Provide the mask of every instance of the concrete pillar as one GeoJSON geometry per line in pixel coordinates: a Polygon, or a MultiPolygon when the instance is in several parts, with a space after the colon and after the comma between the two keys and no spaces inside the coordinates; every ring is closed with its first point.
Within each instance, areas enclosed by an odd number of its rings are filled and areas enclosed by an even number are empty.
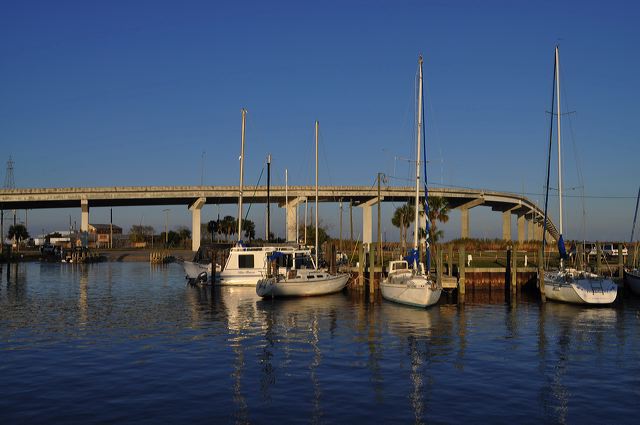
{"type": "Polygon", "coordinates": [[[505,240],[511,240],[511,213],[510,211],[506,211],[502,213],[502,239],[505,240]]]}
{"type": "Polygon", "coordinates": [[[462,208],[461,211],[461,238],[469,238],[469,209],[467,208],[462,208]]]}
{"type": "Polygon", "coordinates": [[[527,234],[527,238],[530,242],[531,241],[535,240],[534,229],[534,223],[533,219],[528,219],[527,222],[527,228],[528,226],[527,234]]]}
{"type": "Polygon", "coordinates": [[[206,202],[206,198],[199,198],[189,206],[189,209],[192,213],[192,251],[196,252],[200,248],[201,240],[201,210],[206,202]]]}
{"type": "MultiPolygon", "coordinates": [[[[296,222],[297,208],[297,204],[291,203],[285,206],[286,210],[286,240],[289,242],[296,240],[296,222]]],[[[312,219],[312,223],[316,223],[313,221],[312,219]]]]}
{"type": "Polygon", "coordinates": [[[81,201],[81,231],[84,232],[88,232],[89,230],[89,205],[88,200],[84,199],[82,200],[81,201]]]}
{"type": "Polygon", "coordinates": [[[525,215],[523,214],[518,214],[517,221],[518,240],[519,244],[525,241],[525,215]]]}
{"type": "Polygon", "coordinates": [[[536,241],[542,241],[543,229],[543,225],[539,223],[536,223],[535,226],[535,233],[534,237],[536,241]]]}
{"type": "MultiPolygon", "coordinates": [[[[305,197],[297,197],[291,200],[290,200],[288,204],[283,207],[286,208],[286,241],[291,242],[296,241],[296,223],[298,222],[297,217],[298,209],[298,205],[308,199],[305,197]]],[[[309,217],[309,222],[306,224],[313,227],[315,224],[315,217],[309,217]]],[[[308,244],[312,244],[316,242],[313,241],[307,241],[308,244]]],[[[304,226],[304,219],[301,224],[304,226]]],[[[313,206],[317,209],[317,204],[313,206]]]]}

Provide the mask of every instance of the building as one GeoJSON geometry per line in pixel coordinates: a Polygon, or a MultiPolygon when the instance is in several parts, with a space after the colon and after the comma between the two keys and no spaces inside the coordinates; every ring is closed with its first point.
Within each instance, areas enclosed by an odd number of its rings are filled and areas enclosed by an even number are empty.
{"type": "Polygon", "coordinates": [[[106,224],[89,224],[88,228],[89,230],[90,240],[96,244],[96,247],[104,246],[108,247],[111,246],[111,234],[116,235],[122,235],[122,228],[116,225],[106,224]]]}

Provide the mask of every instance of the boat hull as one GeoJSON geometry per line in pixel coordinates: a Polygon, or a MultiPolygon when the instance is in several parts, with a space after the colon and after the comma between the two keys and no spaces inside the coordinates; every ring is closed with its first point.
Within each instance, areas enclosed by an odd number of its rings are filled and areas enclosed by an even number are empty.
{"type": "Polygon", "coordinates": [[[640,271],[636,270],[629,271],[624,271],[624,280],[627,287],[636,295],[640,296],[640,271]]]}
{"type": "Polygon", "coordinates": [[[301,279],[283,280],[279,280],[275,278],[261,279],[256,286],[256,293],[262,297],[300,297],[326,295],[342,291],[346,285],[349,278],[347,273],[320,280],[310,281],[301,279]]]}
{"type": "Polygon", "coordinates": [[[417,307],[426,307],[431,306],[437,303],[440,297],[442,289],[435,287],[428,279],[421,277],[411,277],[413,278],[404,279],[398,282],[387,280],[380,283],[381,294],[384,299],[401,304],[417,307]]]}
{"type": "Polygon", "coordinates": [[[615,301],[617,294],[617,286],[611,279],[597,278],[577,278],[566,281],[562,276],[555,274],[545,274],[544,285],[545,295],[547,299],[557,301],[576,304],[601,305],[610,304],[615,301]]]}
{"type": "Polygon", "coordinates": [[[260,271],[254,271],[256,272],[238,273],[229,273],[221,272],[219,278],[216,283],[220,285],[231,286],[240,286],[255,287],[259,280],[263,278],[264,274],[260,271]]]}
{"type": "Polygon", "coordinates": [[[211,263],[205,264],[195,262],[183,261],[183,266],[187,279],[196,279],[202,272],[206,272],[209,279],[212,275],[212,267],[211,263]]]}

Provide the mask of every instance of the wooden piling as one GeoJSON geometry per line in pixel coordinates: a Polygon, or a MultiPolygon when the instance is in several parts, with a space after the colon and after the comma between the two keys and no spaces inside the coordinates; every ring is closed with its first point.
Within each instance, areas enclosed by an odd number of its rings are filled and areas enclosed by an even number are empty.
{"type": "Polygon", "coordinates": [[[512,248],[511,263],[511,292],[516,292],[517,288],[517,251],[514,246],[514,248],[512,248]]]}
{"type": "Polygon", "coordinates": [[[358,274],[358,286],[363,288],[364,284],[364,269],[365,261],[364,248],[362,243],[359,244],[359,249],[358,254],[359,252],[358,274]]]}
{"type": "Polygon", "coordinates": [[[621,280],[622,279],[624,275],[624,263],[623,248],[623,244],[619,242],[618,247],[618,276],[621,280]]]}
{"type": "Polygon", "coordinates": [[[448,276],[451,277],[453,276],[453,244],[449,243],[448,248],[448,276]]]}
{"type": "Polygon", "coordinates": [[[443,251],[442,247],[438,247],[437,256],[437,265],[436,263],[437,271],[437,283],[438,287],[442,288],[443,267],[444,262],[443,255],[443,251]]]}
{"type": "Polygon", "coordinates": [[[369,251],[369,287],[370,301],[373,301],[373,297],[375,290],[374,283],[375,285],[375,262],[376,252],[375,247],[371,243],[369,251]]]}
{"type": "Polygon", "coordinates": [[[462,243],[459,247],[459,256],[458,273],[459,277],[458,284],[458,288],[459,302],[464,303],[465,287],[465,248],[462,243]]]}
{"type": "Polygon", "coordinates": [[[543,249],[541,245],[538,252],[538,283],[541,296],[541,300],[543,303],[546,302],[546,297],[544,287],[544,262],[543,249]]]}

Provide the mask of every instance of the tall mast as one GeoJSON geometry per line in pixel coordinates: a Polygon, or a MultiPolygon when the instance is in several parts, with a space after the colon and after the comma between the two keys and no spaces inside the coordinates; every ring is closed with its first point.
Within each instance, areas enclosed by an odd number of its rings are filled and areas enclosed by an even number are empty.
{"type": "Polygon", "coordinates": [[[288,202],[288,169],[285,168],[285,239],[288,243],[289,241],[289,223],[288,202]]]}
{"type": "Polygon", "coordinates": [[[558,152],[558,174],[559,196],[559,213],[560,235],[563,235],[563,216],[562,179],[561,143],[561,120],[560,97],[560,76],[559,53],[559,47],[556,46],[555,56],[556,58],[556,86],[557,118],[557,130],[558,152]]]}
{"type": "Polygon", "coordinates": [[[267,201],[266,216],[267,214],[266,221],[266,239],[268,243],[270,239],[270,186],[271,156],[272,155],[268,154],[267,159],[267,201]]]}
{"type": "Polygon", "coordinates": [[[245,135],[246,113],[247,112],[245,108],[242,108],[242,118],[241,141],[240,168],[239,200],[238,203],[238,241],[242,240],[241,239],[242,231],[242,221],[243,209],[242,205],[243,197],[243,191],[244,169],[244,157],[245,135]]]}
{"type": "Polygon", "coordinates": [[[318,242],[319,241],[318,234],[318,141],[319,123],[317,120],[315,123],[315,265],[317,270],[318,264],[318,249],[319,251],[318,242]]]}
{"type": "Polygon", "coordinates": [[[419,205],[420,183],[420,172],[421,142],[422,116],[422,92],[423,78],[422,69],[423,59],[420,54],[418,62],[419,64],[418,98],[417,125],[417,145],[416,168],[415,204],[414,241],[414,249],[418,249],[419,216],[419,205]]]}

